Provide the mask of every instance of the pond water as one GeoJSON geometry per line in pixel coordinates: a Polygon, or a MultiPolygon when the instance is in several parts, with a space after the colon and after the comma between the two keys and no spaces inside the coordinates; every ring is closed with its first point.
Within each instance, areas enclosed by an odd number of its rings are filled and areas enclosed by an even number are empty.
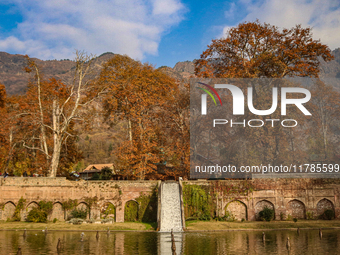
{"type": "MultiPolygon", "coordinates": [[[[81,232],[59,232],[49,231],[47,235],[40,231],[27,231],[26,239],[23,236],[23,231],[0,231],[0,254],[16,254],[20,245],[23,255],[30,254],[101,254],[139,254],[143,255],[154,254],[172,254],[171,249],[171,236],[167,233],[145,232],[111,232],[109,236],[104,232],[99,232],[99,239],[96,238],[96,232],[84,232],[84,240],[80,242],[81,232]],[[63,244],[62,250],[58,253],[56,249],[59,237],[63,244]]],[[[265,242],[262,238],[262,232],[258,231],[209,232],[189,233],[175,233],[176,247],[176,254],[183,254],[266,254],[340,254],[340,230],[323,230],[323,236],[320,240],[318,230],[301,230],[299,236],[296,231],[265,231],[265,242]],[[287,236],[290,238],[290,250],[288,251],[286,247],[287,236]]]]}

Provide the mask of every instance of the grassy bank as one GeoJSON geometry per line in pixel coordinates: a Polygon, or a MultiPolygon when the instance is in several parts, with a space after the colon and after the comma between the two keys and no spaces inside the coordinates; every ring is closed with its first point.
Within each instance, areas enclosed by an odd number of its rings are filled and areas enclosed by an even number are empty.
{"type": "Polygon", "coordinates": [[[235,230],[250,230],[255,229],[253,230],[276,229],[285,229],[308,228],[312,229],[313,228],[340,228],[340,220],[333,220],[329,221],[323,220],[300,220],[295,223],[292,221],[275,221],[267,222],[259,221],[237,222],[232,222],[210,221],[186,221],[186,227],[188,231],[212,231],[235,230]]]}
{"type": "MultiPolygon", "coordinates": [[[[266,222],[260,221],[238,222],[205,221],[186,221],[186,229],[189,231],[214,231],[237,230],[258,230],[291,229],[302,228],[300,229],[331,228],[340,228],[340,221],[336,220],[329,221],[321,220],[300,220],[295,223],[292,221],[276,221],[266,222]]],[[[89,224],[75,225],[63,222],[58,222],[54,223],[50,222],[46,223],[18,222],[10,222],[0,221],[0,230],[20,230],[24,229],[31,230],[42,230],[47,227],[50,230],[80,231],[104,231],[108,228],[113,231],[129,230],[132,231],[155,231],[157,227],[157,223],[143,223],[129,222],[109,224],[89,224]]]]}
{"type": "Polygon", "coordinates": [[[157,224],[153,223],[141,223],[129,222],[109,224],[87,224],[75,225],[64,222],[58,222],[54,223],[50,222],[46,223],[19,222],[10,222],[0,221],[0,230],[17,230],[21,229],[34,230],[42,230],[46,228],[46,227],[50,230],[61,230],[72,231],[70,230],[79,231],[94,231],[107,230],[108,227],[111,230],[124,230],[145,231],[150,231],[155,230],[157,224]]]}

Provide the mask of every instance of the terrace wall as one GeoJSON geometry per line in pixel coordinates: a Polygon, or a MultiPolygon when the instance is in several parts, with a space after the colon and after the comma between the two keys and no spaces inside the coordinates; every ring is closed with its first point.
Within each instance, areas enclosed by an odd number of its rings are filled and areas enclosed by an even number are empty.
{"type": "MultiPolygon", "coordinates": [[[[77,200],[77,207],[88,207],[90,202],[96,197],[98,201],[90,205],[90,218],[99,218],[103,207],[111,202],[116,208],[116,222],[124,222],[124,209],[126,202],[137,199],[141,194],[150,195],[156,186],[160,186],[160,181],[71,181],[61,178],[9,177],[5,179],[0,177],[0,220],[6,220],[12,217],[16,206],[21,197],[26,199],[25,206],[21,213],[22,220],[24,220],[30,210],[35,207],[43,200],[53,202],[53,210],[48,219],[66,220],[68,212],[63,209],[63,203],[69,199],[77,200]]],[[[217,205],[217,214],[223,216],[226,209],[233,212],[237,219],[256,220],[259,212],[266,206],[275,209],[275,219],[290,216],[298,218],[306,218],[307,214],[313,214],[315,218],[327,209],[334,209],[336,218],[340,219],[340,181],[336,180],[286,179],[260,179],[260,180],[249,181],[256,187],[245,195],[225,195],[221,193],[216,201],[217,205]]],[[[214,181],[183,181],[183,185],[200,185],[205,186],[214,185],[214,181]]],[[[237,185],[242,181],[219,181],[223,183],[237,185]]]]}

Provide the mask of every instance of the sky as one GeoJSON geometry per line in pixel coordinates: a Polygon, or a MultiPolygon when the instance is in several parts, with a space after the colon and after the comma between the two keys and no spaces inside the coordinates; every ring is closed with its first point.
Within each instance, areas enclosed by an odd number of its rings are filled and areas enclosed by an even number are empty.
{"type": "Polygon", "coordinates": [[[98,56],[106,52],[125,54],[137,60],[150,63],[156,67],[165,66],[173,67],[177,62],[197,59],[213,39],[221,38],[230,27],[237,26],[240,22],[260,20],[282,28],[291,28],[297,24],[312,28],[314,39],[319,39],[333,50],[340,47],[340,0],[243,0],[235,1],[169,0],[0,0],[0,51],[16,54],[24,54],[45,60],[52,59],[74,59],[75,50],[82,50],[98,56]]]}

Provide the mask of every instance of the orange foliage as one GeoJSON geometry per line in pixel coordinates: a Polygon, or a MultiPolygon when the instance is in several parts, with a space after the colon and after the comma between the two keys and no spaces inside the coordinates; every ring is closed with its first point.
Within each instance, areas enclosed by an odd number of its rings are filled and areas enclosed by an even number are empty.
{"type": "Polygon", "coordinates": [[[9,162],[13,170],[20,175],[24,171],[33,171],[53,177],[57,176],[57,171],[62,172],[69,171],[74,163],[81,159],[81,154],[76,145],[78,135],[74,128],[75,124],[88,121],[91,117],[89,109],[91,104],[105,88],[96,88],[90,80],[85,78],[90,69],[93,58],[82,52],[77,52],[75,74],[73,84],[65,84],[60,81],[53,78],[45,80],[40,72],[39,68],[33,60],[27,57],[28,64],[25,71],[34,73],[31,80],[30,80],[26,94],[19,98],[13,97],[10,104],[11,116],[12,123],[8,127],[7,131],[10,136],[10,151],[13,150],[14,154],[9,153],[9,162]]]}
{"type": "Polygon", "coordinates": [[[258,21],[254,22],[244,22],[229,30],[225,38],[213,40],[206,51],[201,54],[201,58],[195,62],[195,72],[199,77],[234,78],[251,78],[266,77],[281,78],[285,76],[312,76],[317,77],[319,70],[319,57],[326,61],[332,60],[333,57],[329,48],[318,40],[313,40],[312,35],[311,28],[302,28],[300,24],[290,29],[283,28],[282,31],[277,27],[266,23],[262,24],[258,21]]]}
{"type": "MultiPolygon", "coordinates": [[[[281,29],[266,23],[262,24],[258,20],[254,22],[244,22],[230,29],[224,38],[214,40],[195,62],[195,74],[203,78],[282,78],[286,76],[318,77],[320,60],[329,61],[334,58],[329,48],[318,40],[313,40],[311,28],[302,28],[300,24],[290,29],[281,29]]],[[[228,145],[221,153],[225,160],[224,164],[230,163],[236,165],[244,164],[253,165],[264,163],[278,164],[285,163],[300,163],[307,162],[306,144],[309,127],[307,128],[309,119],[294,110],[290,110],[290,116],[299,121],[299,127],[292,129],[283,128],[279,125],[273,128],[264,127],[257,129],[246,127],[226,131],[220,137],[214,137],[218,141],[223,141],[228,145]]],[[[260,84],[253,84],[254,103],[255,109],[268,109],[272,101],[271,96],[271,88],[260,84]]],[[[241,119],[263,119],[264,117],[246,113],[241,119]]],[[[274,119],[281,119],[280,113],[276,112],[267,117],[274,119]]],[[[232,118],[238,119],[237,115],[232,118]]]]}
{"type": "Polygon", "coordinates": [[[175,146],[178,139],[183,139],[183,135],[174,136],[174,131],[168,132],[174,124],[174,120],[169,117],[165,118],[166,115],[170,116],[178,95],[178,85],[175,80],[148,64],[143,64],[126,56],[116,55],[105,64],[97,83],[108,86],[108,92],[104,100],[104,107],[106,111],[106,117],[109,122],[113,123],[124,120],[127,124],[127,131],[126,142],[122,143],[118,151],[119,166],[125,175],[129,175],[133,178],[144,179],[148,175],[156,173],[157,165],[161,165],[166,162],[175,162],[172,166],[171,172],[173,175],[180,174],[182,167],[185,163],[174,151],[183,149],[175,146]],[[174,157],[178,157],[177,162],[174,157]]]}

